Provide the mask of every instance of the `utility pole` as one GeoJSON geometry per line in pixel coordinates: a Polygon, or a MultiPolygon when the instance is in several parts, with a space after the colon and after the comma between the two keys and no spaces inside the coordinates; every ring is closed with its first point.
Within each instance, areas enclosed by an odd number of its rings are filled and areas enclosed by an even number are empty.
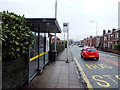
{"type": "Polygon", "coordinates": [[[65,31],[64,33],[64,48],[65,46],[65,31]]]}
{"type": "Polygon", "coordinates": [[[67,32],[67,58],[66,63],[69,63],[68,56],[69,58],[68,54],[69,56],[68,52],[69,52],[68,48],[69,44],[69,23],[66,25],[68,25],[67,32]]]}
{"type": "MultiPolygon", "coordinates": [[[[55,0],[55,19],[57,19],[57,0],[55,0]]],[[[55,29],[54,40],[54,49],[56,53],[56,31],[55,29]]]]}
{"type": "Polygon", "coordinates": [[[96,24],[96,49],[97,47],[97,31],[98,25],[97,27],[98,23],[97,21],[92,21],[90,22],[95,22],[96,24]]]}

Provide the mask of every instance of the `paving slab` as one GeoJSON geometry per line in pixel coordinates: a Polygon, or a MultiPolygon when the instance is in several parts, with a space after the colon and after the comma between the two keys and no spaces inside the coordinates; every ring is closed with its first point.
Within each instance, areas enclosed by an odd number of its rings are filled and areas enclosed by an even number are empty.
{"type": "Polygon", "coordinates": [[[30,83],[31,84],[28,84],[22,87],[23,88],[85,88],[82,86],[82,82],[78,77],[78,76],[76,72],[76,69],[74,61],[73,62],[72,57],[70,51],[69,52],[69,63],[64,62],[66,61],[67,54],[66,51],[66,49],[58,55],[55,62],[53,62],[46,66],[47,67],[43,70],[43,74],[42,75],[38,75],[35,77],[34,78],[30,83]]]}

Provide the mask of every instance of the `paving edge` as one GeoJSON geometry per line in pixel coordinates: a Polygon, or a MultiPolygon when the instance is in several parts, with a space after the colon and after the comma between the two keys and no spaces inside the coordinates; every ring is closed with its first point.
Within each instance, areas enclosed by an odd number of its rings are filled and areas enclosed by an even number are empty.
{"type": "Polygon", "coordinates": [[[74,61],[75,66],[77,75],[79,75],[78,78],[78,79],[82,80],[82,86],[86,89],[84,90],[89,90],[88,86],[84,79],[82,74],[78,67],[78,66],[74,59],[70,49],[69,48],[70,52],[70,53],[72,57],[73,62],[74,61]]]}
{"type": "Polygon", "coordinates": [[[81,81],[82,79],[82,84],[85,89],[85,90],[89,90],[88,86],[84,79],[82,74],[78,67],[77,63],[76,63],[74,59],[74,63],[76,67],[77,72],[80,78],[81,81]]]}

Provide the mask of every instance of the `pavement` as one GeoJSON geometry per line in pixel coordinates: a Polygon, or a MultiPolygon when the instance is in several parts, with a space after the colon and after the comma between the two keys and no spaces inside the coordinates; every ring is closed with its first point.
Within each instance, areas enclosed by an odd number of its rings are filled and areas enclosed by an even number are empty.
{"type": "Polygon", "coordinates": [[[94,59],[88,59],[84,60],[81,56],[80,52],[81,48],[77,46],[71,46],[70,48],[73,58],[76,62],[77,66],[78,64],[78,68],[80,71],[82,79],[83,77],[84,83],[88,84],[87,85],[87,89],[88,88],[95,90],[120,90],[120,78],[119,80],[120,75],[119,71],[120,71],[119,69],[120,65],[119,57],[118,57],[115,55],[113,55],[109,53],[103,52],[99,52],[98,50],[99,54],[99,60],[97,61],[94,59]]]}
{"type": "Polygon", "coordinates": [[[80,89],[84,88],[82,84],[82,81],[77,73],[77,70],[74,62],[72,58],[72,56],[70,50],[68,51],[69,55],[68,53],[69,56],[68,61],[69,59],[69,63],[66,63],[67,57],[67,49],[64,50],[64,51],[59,54],[56,58],[56,61],[51,63],[45,67],[45,68],[42,75],[38,75],[34,77],[34,79],[29,83],[31,84],[28,84],[22,87],[22,88],[26,89],[24,88],[28,89],[26,88],[82,88],[80,89]]]}

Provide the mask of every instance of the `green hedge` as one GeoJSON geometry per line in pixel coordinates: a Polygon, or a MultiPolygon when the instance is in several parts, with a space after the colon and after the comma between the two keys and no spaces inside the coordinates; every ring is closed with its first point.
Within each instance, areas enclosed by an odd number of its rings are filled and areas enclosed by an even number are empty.
{"type": "Polygon", "coordinates": [[[23,54],[27,54],[28,53],[28,49],[31,45],[33,43],[34,37],[33,39],[33,35],[30,30],[30,29],[27,25],[27,21],[25,19],[24,15],[22,16],[15,14],[11,12],[5,11],[3,11],[2,14],[2,48],[3,46],[2,51],[3,60],[6,59],[4,60],[9,60],[18,58],[19,56],[23,54]]]}
{"type": "Polygon", "coordinates": [[[115,49],[120,50],[120,45],[119,44],[115,44],[114,47],[115,49]]]}
{"type": "Polygon", "coordinates": [[[65,48],[67,48],[67,41],[63,42],[65,41],[61,41],[60,44],[64,44],[65,42],[65,48]]]}

